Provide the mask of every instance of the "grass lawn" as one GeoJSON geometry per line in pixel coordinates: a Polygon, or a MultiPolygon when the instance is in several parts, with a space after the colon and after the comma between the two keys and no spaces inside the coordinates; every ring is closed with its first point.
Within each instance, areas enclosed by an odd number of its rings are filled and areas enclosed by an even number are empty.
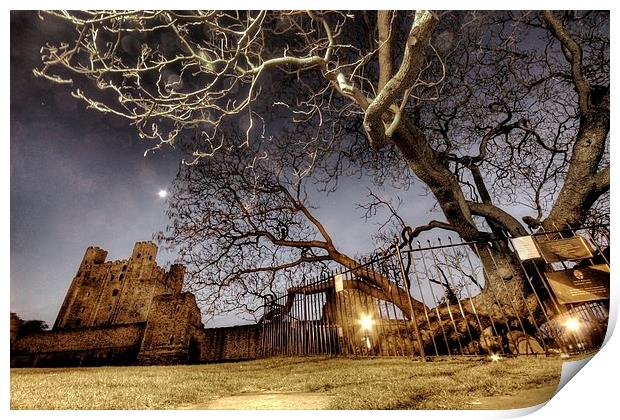
{"type": "Polygon", "coordinates": [[[562,360],[558,358],[526,357],[515,359],[504,359],[497,362],[483,361],[440,361],[424,363],[392,358],[372,359],[357,359],[308,357],[304,358],[276,358],[245,362],[202,365],[170,366],[32,369],[11,369],[11,409],[168,409],[206,406],[213,400],[242,393],[273,392],[309,392],[330,395],[328,409],[477,409],[472,401],[492,396],[513,395],[528,389],[557,386],[561,372],[562,360]]]}

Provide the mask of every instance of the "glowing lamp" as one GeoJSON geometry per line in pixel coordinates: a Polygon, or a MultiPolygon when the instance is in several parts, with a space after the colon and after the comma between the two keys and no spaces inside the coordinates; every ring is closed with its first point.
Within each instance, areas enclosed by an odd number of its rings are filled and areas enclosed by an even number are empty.
{"type": "Polygon", "coordinates": [[[496,354],[492,354],[490,357],[491,361],[496,362],[500,360],[501,358],[500,356],[496,354]]]}
{"type": "Polygon", "coordinates": [[[564,327],[569,331],[574,332],[580,329],[580,323],[578,319],[571,317],[569,319],[568,317],[564,323],[564,327]]]}
{"type": "Polygon", "coordinates": [[[371,330],[374,323],[374,320],[369,316],[363,316],[359,321],[360,324],[363,330],[368,331],[370,331],[371,330]]]}

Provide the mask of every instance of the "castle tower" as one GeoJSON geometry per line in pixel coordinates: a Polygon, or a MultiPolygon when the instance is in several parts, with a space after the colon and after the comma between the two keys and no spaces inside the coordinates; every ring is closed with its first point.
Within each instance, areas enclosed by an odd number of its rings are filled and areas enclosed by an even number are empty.
{"type": "Polygon", "coordinates": [[[152,297],[160,293],[158,284],[164,280],[164,272],[156,264],[157,246],[150,242],[137,242],[134,246],[131,256],[127,262],[127,269],[124,274],[124,279],[120,289],[118,303],[116,309],[111,318],[111,323],[116,324],[121,324],[145,321],[151,304],[152,297]]]}
{"type": "Polygon", "coordinates": [[[85,267],[94,266],[92,265],[100,264],[104,263],[107,256],[108,252],[98,247],[89,246],[86,251],[83,258],[81,263],[80,268],[85,267]]]}
{"type": "Polygon", "coordinates": [[[104,263],[107,256],[107,251],[97,247],[89,246],[86,250],[77,272],[71,283],[53,327],[54,330],[70,327],[78,327],[82,325],[82,314],[86,305],[90,302],[92,307],[92,300],[91,296],[93,291],[88,289],[96,288],[95,282],[89,282],[93,270],[100,265],[104,263]]]}
{"type": "Polygon", "coordinates": [[[10,341],[11,345],[17,337],[18,334],[23,322],[16,313],[11,312],[10,315],[10,341]]]}
{"type": "Polygon", "coordinates": [[[15,314],[11,312],[11,367],[68,366],[85,366],[105,364],[122,364],[195,363],[200,361],[203,353],[202,345],[205,335],[200,312],[193,294],[182,291],[185,269],[182,264],[173,264],[168,271],[156,264],[157,246],[149,242],[138,242],[134,246],[130,257],[124,260],[106,261],[107,251],[97,247],[87,247],[60,309],[52,331],[28,332],[23,331],[22,320],[15,314]]]}
{"type": "Polygon", "coordinates": [[[131,257],[131,260],[136,262],[141,261],[155,261],[158,249],[154,243],[150,242],[137,242],[134,246],[131,257]]]}
{"type": "Polygon", "coordinates": [[[54,325],[54,329],[64,329],[137,323],[146,321],[154,296],[179,293],[182,288],[185,269],[181,264],[173,264],[168,272],[156,265],[157,246],[150,242],[137,242],[133,248],[131,257],[125,260],[106,262],[107,251],[97,247],[88,247],[69,289],[54,325]]]}

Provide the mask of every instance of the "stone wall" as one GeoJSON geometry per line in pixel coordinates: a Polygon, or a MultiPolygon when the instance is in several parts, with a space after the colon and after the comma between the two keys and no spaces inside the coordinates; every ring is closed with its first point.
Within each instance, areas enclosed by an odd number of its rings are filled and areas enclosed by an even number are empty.
{"type": "Polygon", "coordinates": [[[203,329],[200,312],[196,304],[194,295],[188,292],[171,295],[160,295],[153,300],[142,342],[141,350],[137,360],[138,364],[160,364],[195,363],[199,361],[199,338],[203,329]]]}
{"type": "MultiPolygon", "coordinates": [[[[161,316],[151,319],[151,323],[140,323],[101,327],[89,327],[60,331],[48,331],[17,337],[11,349],[11,367],[45,367],[123,365],[160,365],[204,363],[226,361],[250,360],[260,357],[261,346],[260,339],[260,325],[246,325],[206,329],[197,326],[192,314],[186,312],[188,322],[183,322],[180,317],[172,317],[168,323],[164,314],[160,312],[161,316]]],[[[176,307],[175,299],[166,299],[158,298],[157,306],[176,307]]]]}
{"type": "Polygon", "coordinates": [[[145,323],[132,324],[102,327],[95,327],[58,331],[48,331],[30,334],[18,337],[13,343],[11,350],[11,367],[79,366],[108,365],[119,365],[132,364],[136,358],[139,351],[145,323]]]}
{"type": "Polygon", "coordinates": [[[250,325],[245,325],[229,327],[211,328],[203,330],[199,339],[200,349],[200,362],[206,362],[244,360],[254,359],[260,356],[261,345],[260,340],[261,326],[254,324],[250,325]]]}

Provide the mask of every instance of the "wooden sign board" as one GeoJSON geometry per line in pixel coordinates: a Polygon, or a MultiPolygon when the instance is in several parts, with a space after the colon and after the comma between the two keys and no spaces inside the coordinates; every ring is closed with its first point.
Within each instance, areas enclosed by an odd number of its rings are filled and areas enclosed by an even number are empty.
{"type": "Polygon", "coordinates": [[[532,236],[524,236],[522,237],[512,238],[511,240],[512,244],[518,255],[520,260],[523,261],[533,259],[541,258],[538,248],[532,236]]]}
{"type": "Polygon", "coordinates": [[[543,257],[547,263],[552,263],[564,261],[579,260],[593,257],[590,245],[580,236],[577,236],[569,238],[542,242],[537,243],[543,257]]]}
{"type": "Polygon", "coordinates": [[[600,264],[575,269],[551,272],[545,273],[549,283],[556,296],[560,304],[566,304],[598,300],[609,299],[609,293],[610,273],[608,264],[600,264]]]}

